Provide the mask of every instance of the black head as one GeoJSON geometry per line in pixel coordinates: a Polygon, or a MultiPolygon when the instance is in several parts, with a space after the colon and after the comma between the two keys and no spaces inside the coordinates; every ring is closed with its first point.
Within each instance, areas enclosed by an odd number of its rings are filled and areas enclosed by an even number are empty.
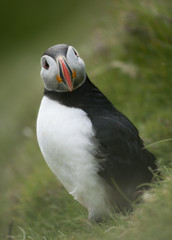
{"type": "Polygon", "coordinates": [[[46,55],[50,56],[51,57],[55,60],[57,60],[55,59],[59,56],[58,55],[66,56],[67,52],[69,46],[66,44],[59,44],[54,46],[53,46],[49,48],[44,52],[43,56],[46,55]]]}

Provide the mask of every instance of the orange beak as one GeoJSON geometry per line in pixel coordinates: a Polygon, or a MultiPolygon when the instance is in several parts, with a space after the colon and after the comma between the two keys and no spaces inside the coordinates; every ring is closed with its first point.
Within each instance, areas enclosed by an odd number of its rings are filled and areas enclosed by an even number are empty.
{"type": "Polygon", "coordinates": [[[56,78],[58,82],[62,82],[63,81],[66,86],[67,84],[67,86],[70,92],[71,91],[73,90],[73,74],[71,70],[64,57],[60,56],[57,60],[59,64],[59,74],[56,78]]]}

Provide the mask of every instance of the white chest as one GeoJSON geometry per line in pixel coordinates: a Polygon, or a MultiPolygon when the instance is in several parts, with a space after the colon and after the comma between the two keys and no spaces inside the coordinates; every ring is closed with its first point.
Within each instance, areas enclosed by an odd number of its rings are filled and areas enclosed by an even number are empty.
{"type": "Polygon", "coordinates": [[[105,192],[102,181],[98,174],[99,167],[94,155],[96,148],[95,144],[93,143],[94,133],[91,121],[90,121],[85,112],[79,109],[67,107],[44,96],[40,108],[37,121],[37,136],[39,145],[42,153],[48,165],[64,186],[80,203],[90,209],[94,204],[96,195],[99,195],[100,206],[104,205],[105,199],[105,192]]]}
{"type": "Polygon", "coordinates": [[[88,167],[89,162],[93,160],[90,152],[94,146],[91,146],[91,139],[93,136],[93,132],[92,125],[85,112],[79,109],[66,107],[60,104],[56,101],[51,100],[46,97],[44,97],[41,104],[38,116],[37,125],[37,135],[39,144],[43,155],[47,163],[51,169],[68,190],[69,191],[73,191],[74,186],[76,186],[76,182],[82,173],[83,169],[88,167]]]}

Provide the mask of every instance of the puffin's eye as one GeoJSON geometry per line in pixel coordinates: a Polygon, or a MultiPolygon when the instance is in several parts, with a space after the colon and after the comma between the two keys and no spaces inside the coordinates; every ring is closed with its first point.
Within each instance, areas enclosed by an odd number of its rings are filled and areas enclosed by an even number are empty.
{"type": "Polygon", "coordinates": [[[73,47],[74,54],[78,57],[79,57],[79,55],[75,49],[73,47]]]}
{"type": "Polygon", "coordinates": [[[49,69],[49,65],[47,61],[45,60],[44,59],[44,63],[43,67],[47,70],[49,69]]]}

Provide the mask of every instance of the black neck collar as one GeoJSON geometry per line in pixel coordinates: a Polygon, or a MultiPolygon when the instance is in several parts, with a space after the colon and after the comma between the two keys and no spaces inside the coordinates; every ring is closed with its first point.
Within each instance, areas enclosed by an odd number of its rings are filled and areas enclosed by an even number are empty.
{"type": "Polygon", "coordinates": [[[99,111],[103,111],[103,109],[110,109],[114,108],[112,104],[110,102],[100,91],[89,79],[87,75],[84,83],[78,88],[71,92],[59,92],[44,90],[44,95],[53,100],[57,101],[66,106],[79,108],[87,112],[88,114],[96,110],[99,111]]]}

